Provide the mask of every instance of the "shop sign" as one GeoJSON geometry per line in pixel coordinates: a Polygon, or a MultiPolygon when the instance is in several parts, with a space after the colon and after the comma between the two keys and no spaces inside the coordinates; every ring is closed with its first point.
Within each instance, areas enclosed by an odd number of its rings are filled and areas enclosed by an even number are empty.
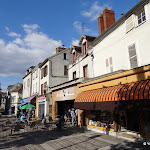
{"type": "Polygon", "coordinates": [[[57,93],[56,97],[64,97],[73,96],[74,95],[74,91],[70,89],[65,89],[64,91],[63,89],[61,93],[57,93]]]}
{"type": "Polygon", "coordinates": [[[37,97],[37,100],[45,99],[45,96],[40,96],[42,97],[37,97]]]}
{"type": "Polygon", "coordinates": [[[75,99],[78,94],[79,94],[79,90],[78,87],[73,87],[69,88],[62,90],[57,91],[52,93],[53,100],[54,98],[56,102],[57,101],[71,100],[75,99]]]}
{"type": "Polygon", "coordinates": [[[46,101],[46,99],[41,99],[37,101],[39,102],[37,103],[44,102],[46,101]]]}

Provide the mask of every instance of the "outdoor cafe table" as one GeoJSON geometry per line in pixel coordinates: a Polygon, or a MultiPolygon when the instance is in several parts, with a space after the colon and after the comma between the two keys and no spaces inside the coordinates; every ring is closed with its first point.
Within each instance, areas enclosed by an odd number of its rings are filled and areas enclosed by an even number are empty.
{"type": "Polygon", "coordinates": [[[28,124],[31,125],[35,124],[37,121],[35,118],[34,120],[32,120],[28,121],[28,124]]]}
{"type": "Polygon", "coordinates": [[[15,124],[7,124],[6,127],[9,127],[11,135],[10,133],[11,136],[12,134],[12,130],[15,126],[15,124]]]}

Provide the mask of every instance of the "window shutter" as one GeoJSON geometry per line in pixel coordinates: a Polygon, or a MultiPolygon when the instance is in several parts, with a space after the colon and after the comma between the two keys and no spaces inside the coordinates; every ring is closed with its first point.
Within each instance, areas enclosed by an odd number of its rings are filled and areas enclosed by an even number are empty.
{"type": "Polygon", "coordinates": [[[135,44],[132,45],[128,47],[129,55],[130,63],[131,69],[134,68],[138,67],[137,57],[136,52],[135,44]]]}
{"type": "Polygon", "coordinates": [[[106,67],[108,67],[108,59],[106,59],[106,67]]]}
{"type": "Polygon", "coordinates": [[[64,75],[68,75],[68,70],[67,66],[64,66],[64,75]]]}
{"type": "Polygon", "coordinates": [[[47,75],[47,64],[44,69],[44,77],[48,76],[47,75]]]}
{"type": "Polygon", "coordinates": [[[43,67],[41,70],[41,80],[43,77],[43,67]]]}
{"type": "Polygon", "coordinates": [[[134,14],[130,16],[126,21],[126,33],[133,29],[134,27],[134,23],[135,15],[134,14]]]}
{"type": "Polygon", "coordinates": [[[43,84],[41,84],[41,95],[43,95],[43,84]]]}
{"type": "Polygon", "coordinates": [[[109,60],[110,65],[112,65],[112,57],[110,57],[109,60]]]}

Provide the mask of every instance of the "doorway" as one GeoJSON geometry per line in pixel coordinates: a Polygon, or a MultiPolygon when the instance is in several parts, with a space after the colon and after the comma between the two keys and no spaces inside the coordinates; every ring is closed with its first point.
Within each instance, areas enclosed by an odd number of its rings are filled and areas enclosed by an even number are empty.
{"type": "Polygon", "coordinates": [[[58,115],[63,116],[67,115],[66,116],[67,118],[70,117],[70,112],[69,114],[68,110],[74,107],[74,100],[67,100],[65,101],[60,101],[56,102],[58,103],[58,115]]]}
{"type": "Polygon", "coordinates": [[[144,110],[143,113],[143,118],[142,116],[143,120],[143,137],[148,138],[150,138],[150,110],[144,110]]]}

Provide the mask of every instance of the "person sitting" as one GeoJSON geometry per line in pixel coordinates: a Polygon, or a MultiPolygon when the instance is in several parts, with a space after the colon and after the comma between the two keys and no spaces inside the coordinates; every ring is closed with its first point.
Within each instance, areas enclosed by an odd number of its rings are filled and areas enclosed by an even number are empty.
{"type": "Polygon", "coordinates": [[[64,126],[64,119],[62,115],[58,120],[56,124],[57,127],[60,128],[64,126]]]}
{"type": "Polygon", "coordinates": [[[24,123],[25,122],[24,118],[25,120],[25,115],[23,113],[20,118],[20,121],[24,123]]]}

